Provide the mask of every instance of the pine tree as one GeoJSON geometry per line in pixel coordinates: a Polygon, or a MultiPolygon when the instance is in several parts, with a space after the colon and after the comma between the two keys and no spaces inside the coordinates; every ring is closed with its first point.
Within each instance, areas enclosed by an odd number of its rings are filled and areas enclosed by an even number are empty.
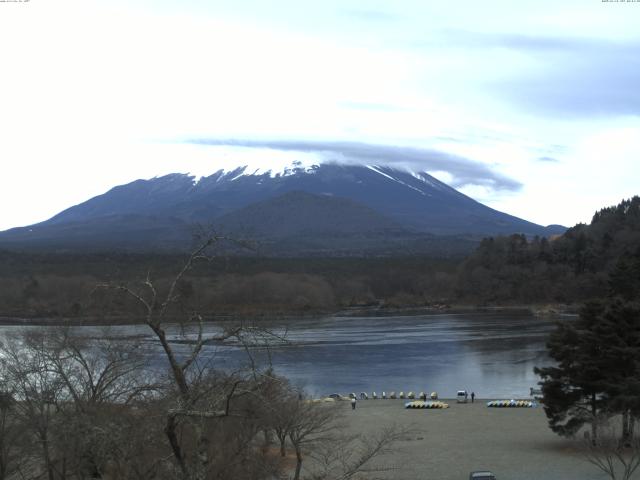
{"type": "Polygon", "coordinates": [[[632,302],[626,302],[619,299],[614,299],[607,302],[606,306],[599,318],[597,332],[601,337],[606,346],[602,356],[602,362],[607,372],[605,388],[605,393],[607,400],[607,410],[613,414],[620,414],[622,418],[622,438],[625,442],[629,440],[635,420],[640,417],[640,306],[632,302]]]}
{"type": "Polygon", "coordinates": [[[577,322],[560,322],[557,328],[551,335],[547,346],[550,356],[558,363],[555,367],[535,368],[536,374],[540,375],[545,410],[551,430],[563,436],[572,436],[586,424],[591,424],[593,438],[597,436],[596,425],[597,415],[606,408],[604,396],[608,373],[603,368],[601,359],[604,346],[601,340],[594,330],[598,317],[602,310],[602,305],[598,303],[589,303],[583,309],[577,322]]]}
{"type": "Polygon", "coordinates": [[[586,424],[591,424],[593,438],[596,438],[596,419],[598,415],[622,415],[622,441],[629,440],[635,419],[640,418],[640,307],[637,303],[624,301],[618,297],[611,297],[604,301],[588,303],[583,309],[577,321],[560,323],[556,331],[552,334],[548,345],[550,356],[558,362],[557,366],[534,369],[542,378],[541,383],[545,409],[551,429],[560,435],[571,436],[586,424]]]}
{"type": "Polygon", "coordinates": [[[622,297],[626,301],[630,301],[640,298],[640,247],[638,247],[634,253],[621,255],[617,262],[615,267],[610,274],[609,279],[610,295],[622,297]]]}

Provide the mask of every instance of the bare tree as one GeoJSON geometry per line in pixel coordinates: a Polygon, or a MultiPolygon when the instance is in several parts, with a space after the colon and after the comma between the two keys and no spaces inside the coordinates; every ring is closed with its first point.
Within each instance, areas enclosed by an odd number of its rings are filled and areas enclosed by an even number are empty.
{"type": "Polygon", "coordinates": [[[40,458],[40,462],[30,462],[36,465],[41,465],[48,480],[54,480],[60,476],[60,469],[64,470],[64,457],[56,455],[54,444],[54,435],[58,403],[63,393],[64,386],[60,379],[50,374],[45,352],[46,348],[44,337],[26,339],[18,336],[7,340],[0,345],[4,378],[3,379],[7,389],[15,399],[14,412],[31,441],[22,453],[24,457],[40,458]]]}
{"type": "MultiPolygon", "coordinates": [[[[300,393],[293,388],[287,379],[276,375],[273,371],[267,370],[263,376],[263,387],[260,393],[262,400],[261,404],[262,409],[261,413],[265,419],[265,429],[270,433],[265,433],[265,436],[273,433],[278,440],[280,456],[285,458],[286,454],[286,444],[289,434],[295,423],[295,416],[291,414],[296,411],[300,397],[300,393]]],[[[266,447],[269,442],[265,440],[266,447]]]]}
{"type": "Polygon", "coordinates": [[[369,475],[390,470],[390,468],[379,464],[374,464],[376,458],[392,452],[394,443],[410,433],[395,426],[390,426],[384,428],[370,438],[366,438],[359,435],[343,436],[338,435],[332,440],[318,444],[312,452],[312,456],[314,463],[313,474],[308,477],[313,480],[349,480],[363,474],[369,475]]]}
{"type": "Polygon", "coordinates": [[[309,400],[296,400],[294,404],[289,404],[287,414],[291,419],[288,425],[290,441],[296,454],[296,465],[292,480],[304,478],[311,480],[348,480],[356,478],[360,475],[389,470],[389,468],[375,463],[375,459],[392,451],[393,444],[411,432],[392,426],[386,427],[368,438],[357,435],[345,435],[342,431],[340,405],[314,402],[309,400]],[[307,457],[306,473],[302,476],[302,464],[307,457]]]}
{"type": "Polygon", "coordinates": [[[132,414],[130,406],[147,398],[154,387],[143,381],[142,361],[133,348],[124,344],[100,339],[95,340],[74,335],[72,328],[53,328],[22,331],[8,338],[0,345],[1,373],[4,391],[11,401],[4,413],[11,413],[4,418],[11,426],[16,425],[20,428],[24,442],[19,443],[19,455],[29,467],[20,471],[23,478],[38,478],[42,469],[48,479],[81,478],[101,478],[115,461],[122,463],[120,445],[130,433],[123,428],[123,421],[132,414]]]}
{"type": "Polygon", "coordinates": [[[79,411],[84,412],[103,404],[111,404],[126,405],[156,391],[159,387],[147,368],[145,355],[140,345],[121,341],[113,341],[110,328],[103,328],[97,338],[91,338],[70,327],[60,327],[46,331],[47,348],[45,354],[52,373],[58,376],[63,382],[75,406],[79,411]]]}
{"type": "Polygon", "coordinates": [[[296,454],[296,466],[294,476],[294,480],[299,480],[300,478],[304,455],[316,445],[328,441],[332,441],[335,428],[335,422],[339,415],[337,405],[331,404],[320,404],[305,400],[298,400],[292,404],[292,408],[289,413],[291,417],[291,423],[289,427],[289,438],[296,454]]]}
{"type": "Polygon", "coordinates": [[[202,314],[185,302],[187,274],[198,261],[212,258],[206,251],[222,238],[213,236],[198,246],[169,284],[155,283],[150,275],[139,285],[104,285],[100,287],[121,291],[143,309],[145,322],[157,340],[169,368],[162,378],[155,378],[136,345],[114,338],[109,331],[89,337],[70,327],[27,331],[0,344],[0,480],[18,471],[22,479],[70,480],[92,478],[115,478],[207,480],[233,478],[254,480],[280,477],[284,461],[268,447],[272,431],[279,440],[281,455],[286,455],[287,439],[296,455],[295,479],[300,480],[303,458],[315,459],[311,472],[319,478],[352,478],[387,448],[390,434],[362,442],[336,434],[337,405],[319,405],[303,399],[298,391],[268,368],[262,370],[253,350],[262,348],[270,358],[269,346],[284,339],[268,330],[240,324],[217,327],[207,336],[202,314]],[[216,371],[202,353],[209,343],[232,343],[246,351],[249,367],[235,371],[216,371]],[[15,432],[21,432],[24,441],[13,443],[15,432]],[[347,447],[352,449],[352,455],[344,456],[347,447]],[[25,469],[16,457],[29,464],[25,469]],[[324,454],[325,463],[317,461],[324,454]]]}
{"type": "Polygon", "coordinates": [[[584,455],[587,460],[608,476],[612,480],[629,480],[640,465],[640,437],[634,435],[630,432],[622,441],[615,428],[611,425],[608,417],[601,416],[597,419],[599,435],[595,438],[585,437],[584,448],[584,455]]]}
{"type": "Polygon", "coordinates": [[[165,290],[156,285],[149,274],[141,286],[137,288],[126,285],[103,285],[99,287],[119,290],[134,300],[143,310],[145,324],[151,329],[163,351],[171,373],[172,387],[168,389],[175,400],[167,410],[164,430],[180,475],[184,478],[201,480],[205,478],[212,467],[209,422],[247,414],[232,410],[232,399],[258,393],[260,383],[255,374],[256,369],[253,358],[249,356],[254,374],[248,377],[241,374],[227,377],[223,385],[213,377],[214,372],[200,357],[205,344],[234,341],[246,347],[248,353],[250,346],[266,342],[275,337],[263,329],[249,327],[245,325],[228,325],[216,334],[205,335],[203,315],[195,308],[189,308],[183,303],[182,286],[186,276],[197,262],[211,260],[210,248],[230,239],[219,236],[210,236],[194,250],[165,290]],[[187,340],[181,344],[188,350],[179,354],[174,350],[168,331],[169,325],[177,322],[181,335],[187,340]],[[184,436],[184,429],[189,429],[191,433],[184,436]]]}
{"type": "MultiPolygon", "coordinates": [[[[98,338],[89,338],[68,327],[47,330],[45,355],[50,374],[60,379],[64,386],[65,398],[64,408],[59,408],[58,415],[64,419],[58,431],[58,449],[66,449],[69,467],[80,475],[87,474],[100,479],[110,464],[117,460],[121,462],[121,451],[118,444],[122,442],[123,419],[130,414],[128,407],[145,400],[159,389],[146,367],[146,362],[138,346],[119,341],[111,341],[110,331],[104,328],[98,338]]],[[[42,333],[31,334],[36,337],[42,333]]]]}
{"type": "Polygon", "coordinates": [[[277,403],[272,403],[273,409],[270,416],[270,423],[274,433],[279,442],[279,448],[281,457],[286,457],[286,441],[295,426],[295,417],[290,414],[295,410],[297,400],[293,394],[287,394],[277,403]]]}
{"type": "MultiPolygon", "coordinates": [[[[15,400],[11,392],[7,390],[5,384],[0,391],[0,480],[12,478],[15,474],[21,470],[24,460],[22,449],[24,438],[23,430],[15,414],[15,400]]],[[[6,376],[0,373],[1,378],[6,376]]]]}

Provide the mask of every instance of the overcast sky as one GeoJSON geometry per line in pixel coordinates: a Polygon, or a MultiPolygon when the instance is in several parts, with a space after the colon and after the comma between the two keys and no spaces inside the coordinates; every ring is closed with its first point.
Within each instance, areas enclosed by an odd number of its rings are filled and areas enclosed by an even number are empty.
{"type": "Polygon", "coordinates": [[[0,229],[35,223],[122,183],[178,171],[203,176],[233,164],[281,162],[299,158],[313,161],[340,160],[393,165],[427,171],[489,206],[540,224],[588,222],[594,211],[640,192],[640,3],[593,0],[477,1],[448,2],[352,0],[216,0],[69,0],[0,1],[0,229]]]}

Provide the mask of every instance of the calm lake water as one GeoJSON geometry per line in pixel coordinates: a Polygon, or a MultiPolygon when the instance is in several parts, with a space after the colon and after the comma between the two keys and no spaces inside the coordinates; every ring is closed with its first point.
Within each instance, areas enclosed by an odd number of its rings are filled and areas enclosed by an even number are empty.
{"type": "MultiPolygon", "coordinates": [[[[481,398],[509,398],[526,396],[538,380],[532,368],[550,363],[545,351],[546,338],[553,327],[553,321],[515,313],[486,313],[438,314],[420,315],[359,317],[332,317],[271,323],[268,327],[276,331],[285,331],[289,343],[272,347],[269,352],[274,369],[314,396],[326,395],[331,393],[399,391],[437,391],[441,398],[451,398],[459,388],[473,391],[481,398]]],[[[246,352],[234,345],[207,345],[202,354],[217,368],[236,369],[247,363],[246,352]]],[[[143,343],[152,347],[152,362],[157,366],[161,365],[162,357],[146,326],[112,327],[109,333],[126,341],[143,343]]],[[[84,332],[99,336],[104,334],[103,329],[96,327],[81,327],[84,332]]],[[[20,328],[0,326],[0,334],[20,328]]],[[[267,355],[264,351],[255,354],[263,362],[267,355]]],[[[217,328],[209,324],[207,331],[214,334],[217,328]]],[[[176,351],[184,351],[186,346],[176,345],[176,351]]]]}
{"type": "Polygon", "coordinates": [[[546,339],[553,326],[553,322],[528,315],[464,313],[410,316],[335,318],[300,322],[290,327],[288,337],[296,346],[276,348],[272,353],[273,363],[277,371],[285,375],[314,395],[325,395],[329,393],[411,391],[437,391],[442,398],[453,398],[458,389],[473,391],[481,398],[494,397],[520,397],[529,395],[529,387],[536,386],[537,380],[532,367],[550,364],[545,348],[546,339]]]}

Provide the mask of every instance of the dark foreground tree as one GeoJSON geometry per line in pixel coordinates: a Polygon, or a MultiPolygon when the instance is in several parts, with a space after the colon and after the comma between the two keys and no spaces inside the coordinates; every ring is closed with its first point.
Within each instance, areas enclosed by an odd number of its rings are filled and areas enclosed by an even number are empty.
{"type": "Polygon", "coordinates": [[[557,328],[550,336],[547,346],[551,358],[557,362],[557,366],[533,369],[541,378],[544,407],[551,430],[563,436],[572,436],[586,424],[591,424],[593,439],[597,436],[596,416],[606,407],[603,397],[607,380],[607,373],[603,368],[601,359],[604,349],[603,341],[596,333],[600,305],[590,304],[584,307],[577,321],[565,321],[558,323],[557,328]]]}
{"type": "Polygon", "coordinates": [[[612,480],[630,480],[640,465],[640,438],[632,433],[625,443],[620,442],[619,435],[616,430],[612,425],[608,417],[597,418],[599,435],[596,439],[586,438],[583,446],[585,459],[600,470],[612,480]]]}
{"type": "Polygon", "coordinates": [[[582,310],[577,320],[561,322],[551,335],[548,344],[549,354],[557,362],[557,366],[534,369],[540,375],[545,409],[552,431],[564,436],[572,436],[586,424],[590,424],[593,442],[597,437],[597,419],[603,415],[621,414],[623,442],[629,437],[635,420],[640,414],[640,309],[637,304],[622,301],[616,297],[604,301],[588,303],[582,310]]]}
{"type": "Polygon", "coordinates": [[[598,324],[596,333],[605,347],[600,360],[606,373],[603,398],[606,402],[606,410],[611,414],[619,414],[622,422],[621,435],[623,443],[628,443],[633,434],[635,421],[640,415],[640,306],[632,302],[625,302],[616,298],[602,305],[597,318],[598,324]]]}

